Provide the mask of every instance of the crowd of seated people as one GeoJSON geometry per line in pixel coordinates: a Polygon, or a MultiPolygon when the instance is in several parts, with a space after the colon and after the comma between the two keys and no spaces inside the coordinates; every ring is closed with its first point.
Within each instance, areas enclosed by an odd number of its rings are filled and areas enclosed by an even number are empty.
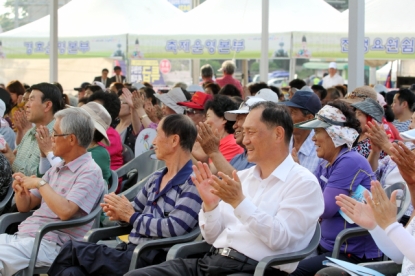
{"type": "Polygon", "coordinates": [[[414,268],[415,255],[408,248],[415,242],[412,204],[396,222],[395,192],[389,200],[382,189],[404,180],[415,200],[414,147],[411,141],[401,142],[401,134],[415,129],[413,91],[406,89],[390,92],[366,86],[359,87],[348,93],[345,86],[324,87],[319,85],[308,86],[300,79],[290,80],[287,100],[280,90],[261,82],[241,87],[232,76],[236,66],[229,60],[222,65],[226,77],[215,80],[211,67],[204,65],[201,70],[203,88],[194,91],[181,82],[168,91],[158,91],[148,83],[129,84],[125,82],[81,84],[76,105],[58,83],[41,83],[26,87],[16,79],[0,90],[0,202],[11,187],[14,193],[11,210],[22,212],[37,210],[20,224],[15,235],[0,233],[0,275],[12,275],[28,266],[36,232],[42,226],[49,222],[64,221],[88,215],[95,208],[102,208],[109,220],[131,227],[127,242],[115,248],[102,244],[82,242],[84,235],[93,227],[91,223],[65,230],[53,231],[43,236],[36,265],[50,267],[48,275],[224,275],[243,272],[254,273],[257,264],[262,258],[303,250],[310,242],[318,222],[321,227],[320,242],[313,255],[303,260],[267,268],[264,275],[345,275],[343,270],[325,267],[322,262],[332,255],[336,238],[342,230],[362,226],[371,234],[348,239],[340,248],[339,259],[355,264],[382,261],[384,254],[402,265],[402,275],[410,275],[414,268]],[[165,168],[151,174],[131,202],[122,194],[122,177],[114,194],[106,194],[99,206],[100,197],[110,186],[111,170],[115,171],[124,165],[123,152],[126,147],[134,151],[137,138],[145,128],[158,132],[152,142],[156,158],[165,162],[165,168]],[[136,270],[129,271],[134,249],[145,241],[181,236],[198,228],[211,249],[204,256],[166,261],[167,249],[148,250],[138,258],[136,270]],[[357,189],[364,190],[366,204],[351,198],[357,189]],[[340,211],[345,213],[356,223],[350,223],[340,211]]]}

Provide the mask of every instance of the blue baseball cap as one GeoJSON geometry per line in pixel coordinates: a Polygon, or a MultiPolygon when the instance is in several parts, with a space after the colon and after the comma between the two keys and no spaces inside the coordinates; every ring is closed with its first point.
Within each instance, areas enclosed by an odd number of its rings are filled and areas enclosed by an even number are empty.
{"type": "Polygon", "coordinates": [[[281,104],[283,104],[289,107],[291,107],[303,109],[307,110],[314,115],[322,108],[321,102],[319,98],[315,93],[308,91],[301,91],[301,90],[296,92],[293,96],[290,101],[281,102],[281,104]]]}

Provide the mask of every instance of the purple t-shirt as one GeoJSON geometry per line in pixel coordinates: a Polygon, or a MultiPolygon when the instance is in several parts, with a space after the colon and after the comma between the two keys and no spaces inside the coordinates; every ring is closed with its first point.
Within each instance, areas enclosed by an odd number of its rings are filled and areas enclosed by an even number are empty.
{"type": "MultiPolygon", "coordinates": [[[[320,243],[327,250],[332,251],[338,233],[347,228],[357,227],[357,224],[350,224],[346,222],[339,212],[340,207],[335,202],[335,196],[342,194],[350,195],[360,184],[370,191],[370,184],[371,180],[377,180],[367,160],[357,152],[348,150],[345,146],[339,154],[331,166],[327,160],[322,161],[316,170],[315,174],[320,184],[323,191],[325,210],[321,217],[321,227],[322,235],[320,243]]],[[[353,254],[361,258],[364,256],[367,258],[377,258],[382,256],[381,252],[377,247],[370,235],[348,239],[346,243],[342,245],[340,252],[353,254]]]]}

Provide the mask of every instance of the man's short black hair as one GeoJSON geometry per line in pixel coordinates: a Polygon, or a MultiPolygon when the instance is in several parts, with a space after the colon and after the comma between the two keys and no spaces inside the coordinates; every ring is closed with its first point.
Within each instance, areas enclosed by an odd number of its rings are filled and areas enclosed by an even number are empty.
{"type": "MultiPolygon", "coordinates": [[[[232,100],[227,96],[218,94],[214,96],[213,100],[209,101],[206,102],[205,107],[205,113],[210,109],[214,112],[216,116],[220,118],[224,118],[224,113],[227,111],[233,110],[237,110],[238,109],[238,105],[232,100]]],[[[233,126],[235,122],[233,121],[227,121],[224,126],[225,130],[228,134],[233,134],[234,132],[233,126]]]]}
{"type": "Polygon", "coordinates": [[[94,93],[99,91],[103,91],[101,87],[97,85],[90,85],[85,89],[88,89],[94,93]]]}
{"type": "Polygon", "coordinates": [[[414,104],[415,102],[415,96],[413,92],[408,89],[401,89],[397,92],[398,96],[398,99],[401,104],[405,101],[407,102],[408,108],[410,110],[414,104]]]}
{"type": "Polygon", "coordinates": [[[218,94],[222,95],[231,96],[241,96],[241,94],[238,88],[235,86],[231,84],[226,84],[228,85],[223,86],[220,90],[218,94]]]}
{"type": "Polygon", "coordinates": [[[191,152],[197,136],[197,132],[196,127],[192,121],[187,116],[180,114],[173,114],[165,117],[162,124],[162,129],[166,136],[178,135],[180,139],[180,145],[182,149],[191,152]]]}
{"type": "Polygon", "coordinates": [[[114,71],[119,70],[121,70],[121,67],[119,66],[115,66],[114,69],[114,71]]]}
{"type": "Polygon", "coordinates": [[[293,122],[289,110],[286,106],[277,104],[273,102],[267,101],[263,102],[259,102],[253,105],[250,109],[250,111],[261,108],[263,109],[260,120],[269,128],[273,128],[279,126],[281,126],[285,131],[285,142],[289,145],[293,131],[293,122]]]}
{"type": "Polygon", "coordinates": [[[103,103],[104,108],[107,110],[113,120],[114,120],[118,117],[121,107],[121,103],[117,95],[113,93],[107,93],[102,91],[98,91],[94,93],[89,97],[88,102],[96,101],[97,100],[103,103]]]}
{"type": "Polygon", "coordinates": [[[304,80],[300,79],[294,79],[289,82],[289,86],[292,88],[295,88],[299,90],[305,86],[306,86],[306,84],[304,80]]]}
{"type": "Polygon", "coordinates": [[[257,82],[259,83],[254,83],[248,86],[248,89],[251,95],[253,96],[257,95],[255,94],[262,89],[267,88],[269,88],[270,87],[266,84],[268,83],[262,82],[257,82]]]}
{"type": "Polygon", "coordinates": [[[327,95],[327,91],[323,86],[319,85],[312,85],[311,88],[313,91],[318,91],[320,94],[320,100],[323,100],[327,95]]]}
{"type": "Polygon", "coordinates": [[[42,102],[42,103],[46,101],[51,101],[52,103],[52,110],[53,114],[64,108],[64,102],[62,94],[58,87],[56,85],[43,82],[45,83],[41,83],[37,84],[31,86],[31,91],[36,90],[40,91],[43,94],[41,98],[42,102]]]}
{"type": "Polygon", "coordinates": [[[101,72],[107,72],[108,74],[109,70],[106,68],[105,68],[101,70],[103,71],[101,72]]]}

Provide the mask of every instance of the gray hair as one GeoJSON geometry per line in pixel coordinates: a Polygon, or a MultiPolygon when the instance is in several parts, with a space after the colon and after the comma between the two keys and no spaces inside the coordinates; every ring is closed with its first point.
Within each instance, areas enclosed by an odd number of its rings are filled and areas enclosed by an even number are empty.
{"type": "Polygon", "coordinates": [[[232,75],[234,72],[236,68],[236,67],[233,61],[229,60],[225,61],[224,61],[221,68],[222,68],[223,71],[230,75],[232,75]]]}
{"type": "Polygon", "coordinates": [[[62,133],[69,134],[74,134],[78,141],[78,145],[84,148],[88,148],[88,147],[92,141],[95,129],[94,124],[91,118],[85,111],[80,108],[69,108],[59,111],[54,115],[55,119],[60,119],[60,126],[62,133]]]}
{"type": "Polygon", "coordinates": [[[213,75],[213,69],[210,64],[206,64],[202,66],[200,70],[202,78],[203,77],[212,77],[213,75]]]}

